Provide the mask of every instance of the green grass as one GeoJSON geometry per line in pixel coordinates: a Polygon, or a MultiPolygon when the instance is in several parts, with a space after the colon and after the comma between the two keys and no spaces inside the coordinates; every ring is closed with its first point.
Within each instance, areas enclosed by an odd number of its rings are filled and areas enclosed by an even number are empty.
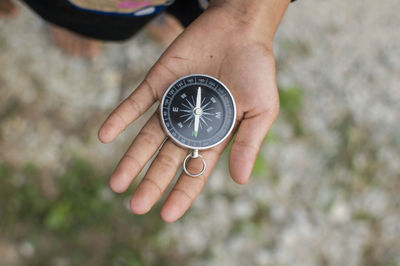
{"type": "Polygon", "coordinates": [[[292,126],[297,137],[302,137],[304,134],[304,130],[300,114],[303,106],[303,93],[302,89],[296,86],[292,86],[279,89],[279,94],[281,110],[284,119],[288,121],[291,126],[292,126]]]}
{"type": "Polygon", "coordinates": [[[97,260],[96,265],[122,265],[133,266],[149,264],[147,253],[151,252],[157,254],[154,265],[179,265],[184,258],[175,254],[173,243],[159,243],[158,236],[165,226],[159,215],[160,205],[156,205],[146,216],[137,216],[126,210],[123,203],[132,191],[119,195],[115,194],[110,198],[102,196],[108,188],[108,174],[99,174],[93,165],[86,161],[79,158],[74,158],[68,163],[64,172],[52,177],[56,191],[55,195],[46,195],[41,184],[42,175],[41,169],[30,162],[20,169],[16,169],[4,163],[0,163],[0,228],[2,237],[16,243],[27,241],[35,246],[35,255],[24,262],[24,266],[38,266],[53,265],[56,258],[65,258],[70,265],[85,265],[89,262],[97,260]]]}
{"type": "Polygon", "coordinates": [[[303,93],[302,89],[296,86],[292,86],[288,87],[280,88],[279,91],[280,102],[281,110],[285,112],[292,113],[299,112],[302,107],[303,103],[303,93]]]}
{"type": "Polygon", "coordinates": [[[360,211],[353,214],[353,219],[362,222],[367,222],[374,221],[375,219],[375,217],[370,212],[366,211],[360,211]]]}
{"type": "Polygon", "coordinates": [[[257,177],[264,176],[268,171],[268,163],[267,161],[261,153],[260,152],[257,156],[256,160],[254,165],[252,174],[257,177]]]}
{"type": "Polygon", "coordinates": [[[55,178],[57,187],[59,191],[55,198],[45,198],[41,192],[39,170],[32,164],[27,164],[18,175],[22,176],[24,183],[17,185],[12,182],[13,174],[12,170],[3,165],[1,172],[1,186],[4,191],[2,194],[2,208],[7,216],[8,226],[15,221],[30,221],[31,224],[45,226],[46,230],[54,231],[58,233],[67,233],[72,230],[76,231],[83,230],[88,226],[92,226],[96,224],[96,220],[105,220],[111,214],[111,206],[109,202],[103,202],[100,196],[101,189],[104,187],[104,180],[99,179],[89,164],[82,160],[77,159],[71,162],[65,173],[55,178]]]}
{"type": "Polygon", "coordinates": [[[16,114],[20,108],[21,106],[21,101],[16,98],[11,98],[7,103],[4,109],[2,110],[0,110],[0,122],[16,114]]]}

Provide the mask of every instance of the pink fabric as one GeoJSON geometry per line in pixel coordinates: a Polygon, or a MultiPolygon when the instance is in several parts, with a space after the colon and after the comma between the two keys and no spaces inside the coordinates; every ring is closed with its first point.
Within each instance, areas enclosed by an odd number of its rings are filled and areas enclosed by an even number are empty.
{"type": "Polygon", "coordinates": [[[153,3],[150,1],[135,2],[131,1],[122,1],[124,2],[119,2],[117,5],[118,8],[135,9],[142,8],[148,6],[149,6],[153,3]]]}

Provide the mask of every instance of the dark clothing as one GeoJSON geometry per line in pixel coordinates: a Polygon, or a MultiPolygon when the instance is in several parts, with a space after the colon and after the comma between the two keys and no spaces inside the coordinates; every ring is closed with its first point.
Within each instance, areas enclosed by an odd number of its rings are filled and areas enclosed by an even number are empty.
{"type": "MultiPolygon", "coordinates": [[[[22,0],[31,8],[44,19],[49,22],[87,37],[96,39],[114,41],[119,41],[127,39],[131,37],[141,29],[146,24],[159,14],[156,12],[149,15],[139,16],[135,16],[127,14],[119,14],[86,10],[73,5],[69,0],[22,0]]],[[[176,0],[172,5],[160,8],[174,16],[186,27],[203,12],[198,0],[176,0]]]]}
{"type": "MultiPolygon", "coordinates": [[[[49,22],[77,33],[88,37],[102,40],[119,41],[127,39],[131,37],[136,33],[146,24],[156,16],[158,15],[157,13],[145,16],[135,17],[127,15],[119,15],[88,11],[78,8],[66,0],[23,0],[25,3],[44,19],[49,22]]],[[[166,7],[165,11],[175,16],[184,26],[188,25],[201,14],[203,10],[200,7],[197,0],[177,0],[170,6],[166,7]]]]}

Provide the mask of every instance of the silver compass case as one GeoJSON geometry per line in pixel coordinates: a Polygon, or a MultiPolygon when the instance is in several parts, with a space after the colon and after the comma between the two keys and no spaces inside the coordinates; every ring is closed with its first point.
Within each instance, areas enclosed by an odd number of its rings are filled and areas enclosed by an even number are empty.
{"type": "Polygon", "coordinates": [[[236,107],[234,99],[231,93],[228,89],[222,82],[211,76],[200,74],[192,74],[183,77],[175,81],[165,92],[160,105],[160,110],[162,125],[165,131],[172,140],[180,146],[194,150],[202,150],[211,148],[223,142],[229,135],[233,129],[236,119],[236,107]],[[198,121],[198,131],[193,130],[196,117],[198,121]],[[201,96],[200,104],[196,104],[200,92],[201,96]]]}

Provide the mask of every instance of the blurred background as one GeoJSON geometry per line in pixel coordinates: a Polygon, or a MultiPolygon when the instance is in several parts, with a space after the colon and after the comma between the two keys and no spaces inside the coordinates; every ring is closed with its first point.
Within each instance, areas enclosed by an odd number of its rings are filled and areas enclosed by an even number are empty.
{"type": "Polygon", "coordinates": [[[164,224],[159,215],[160,203],[146,216],[136,216],[129,211],[128,203],[134,187],[122,196],[112,193],[108,187],[108,177],[146,118],[135,123],[112,144],[100,144],[96,137],[98,128],[112,109],[135,88],[165,48],[142,32],[126,43],[107,43],[102,54],[90,60],[65,55],[51,42],[47,25],[23,5],[19,5],[19,15],[0,19],[0,266],[84,265],[111,266],[168,265],[400,265],[400,33],[400,2],[396,0],[334,1],[300,0],[290,6],[277,35],[275,46],[281,103],[281,111],[259,154],[250,183],[245,186],[236,185],[230,178],[227,166],[227,153],[222,157],[217,168],[194,205],[182,219],[173,224],[164,224]]]}

